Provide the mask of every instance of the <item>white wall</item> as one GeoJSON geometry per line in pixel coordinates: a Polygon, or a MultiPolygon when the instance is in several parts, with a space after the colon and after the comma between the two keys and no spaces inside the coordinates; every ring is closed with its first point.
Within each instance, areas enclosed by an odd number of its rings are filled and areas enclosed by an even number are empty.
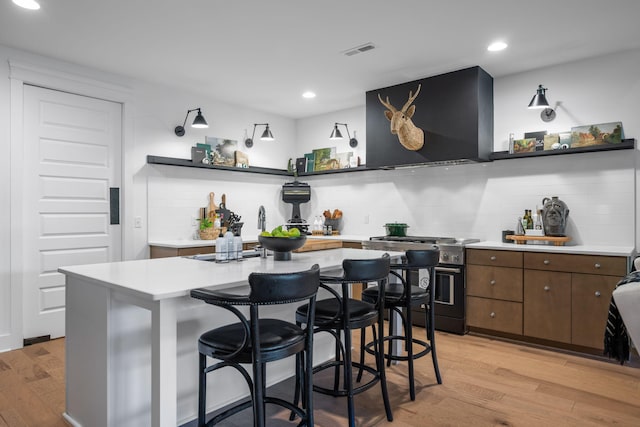
{"type": "MultiPolygon", "coordinates": [[[[312,206],[313,216],[327,209],[340,208],[344,213],[344,233],[372,235],[383,233],[385,222],[407,222],[410,226],[409,233],[416,235],[449,235],[498,240],[502,229],[513,229],[518,215],[541,204],[542,198],[557,195],[568,204],[570,211],[568,230],[577,244],[637,246],[640,239],[637,233],[636,207],[637,170],[640,156],[637,150],[498,161],[482,164],[359,173],[308,178],[316,198],[321,203],[312,206]]],[[[508,134],[512,132],[519,138],[527,131],[547,130],[551,132],[569,131],[573,126],[622,120],[626,137],[637,138],[640,133],[640,108],[637,101],[640,96],[640,50],[625,52],[494,79],[494,151],[502,151],[508,148],[508,134]],[[539,83],[548,87],[547,97],[552,104],[560,102],[556,120],[546,125],[539,117],[540,111],[526,108],[539,83]]],[[[306,141],[306,132],[319,130],[342,116],[340,112],[297,121],[298,141],[306,141]]],[[[354,121],[364,127],[364,107],[346,110],[354,121]]],[[[364,150],[362,140],[357,149],[364,150]]],[[[320,139],[316,144],[327,144],[320,139]]]]}
{"type": "MultiPolygon", "coordinates": [[[[153,168],[145,163],[148,155],[190,158],[190,147],[197,142],[204,142],[206,135],[239,140],[239,148],[248,153],[250,164],[285,169],[295,142],[295,122],[291,119],[261,112],[258,105],[255,110],[225,104],[194,94],[129,79],[16,50],[0,45],[0,133],[0,199],[3,207],[0,211],[0,351],[18,346],[21,341],[21,291],[18,285],[22,272],[16,268],[12,269],[12,258],[18,245],[10,240],[13,224],[10,212],[12,207],[10,162],[11,156],[10,132],[11,116],[11,92],[9,61],[18,61],[53,71],[61,76],[72,76],[79,90],[67,89],[83,95],[84,79],[122,88],[128,93],[123,125],[125,140],[123,151],[122,225],[123,235],[123,256],[127,259],[148,257],[148,219],[147,180],[153,168]],[[209,124],[209,129],[199,130],[188,127],[184,138],[175,137],[174,127],[183,123],[187,110],[200,106],[209,124]],[[271,142],[256,141],[252,149],[244,148],[245,128],[250,136],[254,123],[269,123],[276,140],[271,142]],[[143,219],[141,228],[134,228],[134,218],[139,216],[143,219]]],[[[195,174],[204,193],[194,196],[194,205],[204,206],[203,200],[212,189],[228,193],[230,204],[236,197],[250,200],[252,196],[245,189],[239,194],[215,182],[228,180],[230,176],[218,177],[212,174],[195,174]]],[[[189,183],[186,187],[176,190],[177,196],[166,195],[169,200],[177,199],[189,189],[189,183]]],[[[167,174],[186,174],[183,170],[173,171],[167,166],[167,174]]],[[[170,224],[179,220],[171,217],[170,224]]]]}
{"type": "MultiPolygon", "coordinates": [[[[342,110],[296,121],[296,140],[295,151],[297,157],[302,157],[305,153],[309,153],[314,149],[323,148],[336,147],[336,152],[353,152],[355,156],[359,156],[362,164],[366,163],[366,118],[364,106],[342,110]],[[357,147],[353,148],[349,147],[349,140],[344,126],[338,127],[343,136],[343,140],[330,140],[329,138],[335,122],[340,123],[347,123],[351,137],[355,137],[359,142],[357,147]]],[[[365,96],[363,93],[362,97],[363,105],[365,101],[365,96]]]]}
{"type": "MultiPolygon", "coordinates": [[[[0,200],[4,209],[0,210],[0,345],[11,329],[16,309],[12,309],[10,219],[10,96],[7,59],[20,59],[129,87],[132,95],[130,118],[123,124],[132,137],[124,148],[124,251],[126,258],[144,258],[148,255],[147,239],[189,238],[195,229],[190,220],[200,206],[206,206],[208,192],[226,193],[228,207],[243,217],[245,236],[251,236],[257,225],[257,207],[262,204],[266,207],[269,228],[289,219],[291,206],[280,202],[280,186],[290,178],[242,173],[228,173],[145,164],[147,155],[189,158],[192,144],[203,141],[206,135],[237,139],[241,148],[245,128],[250,134],[253,123],[269,123],[277,141],[264,143],[256,139],[253,149],[245,149],[252,165],[285,169],[288,159],[298,157],[314,148],[336,146],[339,152],[349,150],[347,140],[335,144],[327,139],[334,122],[348,123],[351,131],[356,131],[359,144],[356,150],[364,162],[366,141],[364,106],[297,121],[284,117],[221,103],[196,94],[134,81],[0,46],[0,145],[0,200]],[[187,109],[201,107],[211,127],[207,130],[188,129],[183,139],[175,136],[172,129],[183,122],[187,109]],[[133,217],[143,217],[143,228],[133,229],[133,217]]],[[[569,230],[576,242],[597,245],[638,245],[636,222],[639,154],[637,150],[500,161],[482,164],[389,171],[361,172],[303,178],[312,186],[312,200],[302,206],[302,215],[310,220],[325,209],[341,208],[345,213],[343,233],[375,236],[384,232],[383,223],[391,221],[408,222],[411,234],[435,234],[498,240],[501,228],[513,228],[516,216],[540,203],[543,197],[558,195],[571,208],[569,230]]],[[[640,98],[640,50],[632,51],[494,79],[495,150],[506,150],[507,134],[538,130],[561,131],[580,124],[622,121],[628,138],[640,135],[640,112],[636,100],[640,98]],[[546,85],[550,102],[561,101],[557,119],[546,127],[537,114],[525,108],[539,83],[546,85]]]]}
{"type": "MultiPolygon", "coordinates": [[[[206,135],[237,140],[238,149],[249,155],[249,165],[281,169],[286,169],[288,160],[294,150],[295,140],[295,120],[271,114],[230,105],[173,89],[134,81],[136,102],[135,123],[135,133],[133,145],[126,148],[129,169],[133,175],[134,210],[130,215],[143,218],[143,228],[130,230],[130,235],[125,237],[135,250],[133,257],[143,258],[148,256],[147,240],[191,238],[195,229],[190,218],[198,215],[198,208],[207,206],[209,192],[215,192],[217,205],[223,192],[227,195],[227,207],[242,216],[243,221],[257,224],[258,205],[254,200],[265,194],[262,189],[259,197],[255,198],[251,191],[274,180],[271,176],[236,173],[222,173],[213,171],[146,164],[147,155],[181,158],[191,158],[190,148],[197,143],[204,143],[206,135]],[[209,125],[209,129],[194,129],[187,125],[185,137],[176,137],[173,128],[184,121],[187,110],[200,107],[209,125]],[[244,143],[245,131],[251,136],[254,123],[268,123],[275,137],[275,141],[260,141],[259,136],[265,127],[257,128],[253,148],[247,148],[244,143]]],[[[272,212],[275,202],[265,202],[272,212]]],[[[282,185],[282,179],[275,179],[277,188],[282,185]]],[[[193,120],[193,112],[189,119],[193,120]]]]}

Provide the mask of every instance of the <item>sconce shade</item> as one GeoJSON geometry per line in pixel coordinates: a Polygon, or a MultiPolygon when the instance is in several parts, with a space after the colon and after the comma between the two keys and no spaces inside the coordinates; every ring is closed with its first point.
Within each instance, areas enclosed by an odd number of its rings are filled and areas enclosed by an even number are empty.
{"type": "Polygon", "coordinates": [[[274,139],[274,137],[269,128],[269,126],[267,123],[266,128],[262,134],[260,139],[262,140],[269,141],[273,141],[274,139]]]}
{"type": "Polygon", "coordinates": [[[332,131],[329,139],[332,140],[342,139],[343,137],[339,129],[338,130],[338,125],[340,125],[345,126],[349,139],[349,143],[350,147],[354,148],[357,146],[358,142],[356,138],[355,137],[355,130],[354,132],[354,136],[352,139],[349,132],[348,125],[345,123],[338,123],[336,122],[332,131]]]}
{"type": "Polygon", "coordinates": [[[329,139],[332,140],[342,139],[343,137],[339,129],[338,128],[337,124],[335,125],[334,126],[333,131],[332,131],[329,139]]]}
{"type": "Polygon", "coordinates": [[[252,133],[252,137],[250,138],[245,139],[245,146],[249,148],[253,147],[253,140],[255,136],[256,127],[259,126],[266,126],[266,127],[262,134],[260,138],[260,140],[267,141],[272,141],[275,139],[272,133],[269,128],[269,124],[267,123],[264,123],[260,124],[254,124],[253,132],[252,133]]]}
{"type": "Polygon", "coordinates": [[[529,109],[540,109],[549,107],[549,104],[546,98],[545,93],[547,89],[540,85],[539,85],[536,93],[533,97],[531,101],[528,106],[529,109]]]}
{"type": "Polygon", "coordinates": [[[197,128],[208,128],[208,124],[201,112],[198,108],[198,112],[192,124],[192,127],[197,128]]]}
{"type": "Polygon", "coordinates": [[[192,124],[192,127],[197,128],[208,128],[208,124],[201,112],[201,108],[189,109],[186,115],[184,122],[182,126],[176,126],[174,130],[175,134],[180,137],[184,136],[185,132],[185,128],[186,122],[190,113],[197,110],[197,114],[192,124]]]}

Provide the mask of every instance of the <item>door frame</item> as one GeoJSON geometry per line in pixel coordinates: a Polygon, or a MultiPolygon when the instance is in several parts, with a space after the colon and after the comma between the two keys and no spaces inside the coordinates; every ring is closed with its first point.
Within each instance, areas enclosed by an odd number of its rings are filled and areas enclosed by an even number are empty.
{"type": "Polygon", "coordinates": [[[9,59],[10,96],[10,175],[11,179],[10,192],[10,257],[11,323],[9,343],[11,349],[23,348],[23,296],[21,283],[24,267],[22,238],[24,199],[22,193],[23,182],[21,170],[17,170],[23,162],[24,131],[23,127],[24,85],[28,84],[54,90],[116,102],[122,104],[121,173],[121,249],[122,259],[131,259],[133,255],[127,231],[133,227],[132,215],[133,203],[132,197],[126,189],[133,187],[132,178],[132,162],[127,162],[127,148],[133,140],[133,97],[131,89],[102,79],[70,71],[9,59]]]}

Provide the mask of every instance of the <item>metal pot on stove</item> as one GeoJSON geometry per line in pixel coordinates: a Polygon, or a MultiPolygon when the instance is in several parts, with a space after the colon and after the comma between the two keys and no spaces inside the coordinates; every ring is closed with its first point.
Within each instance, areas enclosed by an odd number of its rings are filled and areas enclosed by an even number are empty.
{"type": "Polygon", "coordinates": [[[387,223],[386,225],[385,223],[386,234],[387,236],[391,236],[404,237],[407,235],[406,230],[407,232],[408,225],[404,223],[387,223]]]}

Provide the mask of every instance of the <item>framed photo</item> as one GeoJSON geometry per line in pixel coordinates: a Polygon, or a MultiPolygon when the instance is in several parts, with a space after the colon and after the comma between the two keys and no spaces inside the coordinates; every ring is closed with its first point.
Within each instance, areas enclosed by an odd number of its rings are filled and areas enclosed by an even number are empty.
{"type": "Polygon", "coordinates": [[[513,152],[516,153],[532,152],[536,151],[536,138],[526,138],[524,139],[520,139],[514,140],[513,147],[513,152]]]}
{"type": "Polygon", "coordinates": [[[336,150],[335,146],[330,148],[313,149],[314,159],[314,171],[321,171],[325,170],[338,169],[338,161],[335,159],[336,155],[336,150]]]}
{"type": "Polygon", "coordinates": [[[536,142],[535,143],[535,150],[533,151],[542,151],[544,148],[544,138],[547,133],[547,131],[539,131],[535,132],[527,132],[523,135],[525,139],[534,138],[536,142]]]}
{"type": "Polygon", "coordinates": [[[608,123],[597,124],[575,127],[571,128],[571,148],[584,147],[596,145],[611,144],[616,144],[621,143],[624,138],[624,134],[622,124],[621,122],[612,122],[608,123]]]}
{"type": "Polygon", "coordinates": [[[237,149],[237,141],[233,140],[207,136],[205,139],[207,144],[211,145],[210,163],[214,165],[235,166],[236,162],[235,156],[235,152],[237,149]]]}

